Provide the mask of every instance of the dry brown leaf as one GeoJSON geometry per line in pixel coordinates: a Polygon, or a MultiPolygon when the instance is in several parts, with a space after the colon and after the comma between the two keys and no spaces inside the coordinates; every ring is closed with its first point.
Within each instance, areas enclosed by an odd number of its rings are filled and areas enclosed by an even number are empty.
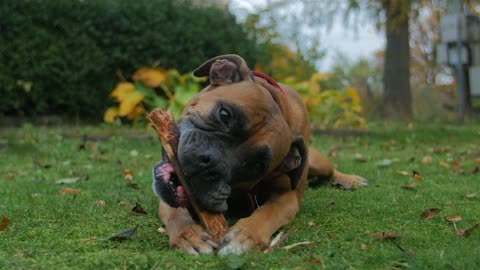
{"type": "Polygon", "coordinates": [[[333,200],[329,200],[326,205],[326,207],[329,207],[335,205],[335,201],[333,200]]]}
{"type": "Polygon", "coordinates": [[[478,159],[475,159],[475,163],[480,163],[480,158],[476,158],[478,159]]]}
{"type": "Polygon", "coordinates": [[[420,182],[424,179],[423,178],[420,174],[416,174],[414,177],[414,181],[416,182],[420,182]]]}
{"type": "Polygon", "coordinates": [[[448,164],[448,163],[444,161],[440,161],[439,165],[440,163],[440,166],[447,168],[450,168],[450,164],[448,164]]]}
{"type": "Polygon", "coordinates": [[[397,170],[396,172],[401,175],[408,176],[409,174],[409,172],[404,170],[397,170]]]}
{"type": "Polygon", "coordinates": [[[459,174],[464,174],[464,171],[460,166],[459,162],[456,160],[454,160],[452,164],[453,164],[453,168],[456,173],[459,174]]]}
{"type": "Polygon", "coordinates": [[[467,229],[463,229],[456,231],[457,235],[464,237],[469,237],[471,234],[472,233],[479,228],[480,228],[480,223],[478,223],[467,229]]]}
{"type": "Polygon", "coordinates": [[[73,195],[77,194],[82,190],[78,189],[69,188],[65,188],[57,192],[57,195],[68,194],[73,195]]]}
{"type": "Polygon", "coordinates": [[[454,214],[456,215],[447,216],[445,219],[448,221],[453,222],[457,222],[462,220],[462,217],[458,214],[454,214]]]}
{"type": "Polygon", "coordinates": [[[471,174],[478,174],[476,173],[480,172],[480,167],[478,166],[476,166],[471,172],[471,174]]]}
{"type": "Polygon", "coordinates": [[[293,231],[291,230],[284,234],[283,232],[278,233],[275,238],[271,241],[270,245],[264,252],[264,253],[268,253],[271,252],[281,245],[284,241],[285,242],[293,231]]]}
{"type": "Polygon", "coordinates": [[[290,245],[283,247],[283,249],[288,251],[298,247],[304,246],[308,246],[310,249],[314,247],[315,246],[314,242],[308,241],[303,241],[305,242],[301,242],[290,245]]]}
{"type": "Polygon", "coordinates": [[[10,225],[11,221],[8,217],[4,216],[3,215],[0,225],[0,231],[3,231],[10,225]]]}
{"type": "Polygon", "coordinates": [[[359,153],[355,153],[354,160],[358,162],[366,162],[367,160],[363,155],[359,153]]]}
{"type": "Polygon", "coordinates": [[[336,239],[337,237],[337,235],[331,232],[329,232],[327,231],[326,233],[329,238],[332,239],[336,239]]]}
{"type": "Polygon", "coordinates": [[[314,221],[309,221],[308,224],[308,228],[311,228],[315,226],[316,225],[314,221]]]}
{"type": "Polygon", "coordinates": [[[397,237],[396,231],[386,231],[388,232],[374,233],[368,235],[372,238],[383,239],[391,240],[395,240],[397,237]]]}
{"type": "Polygon", "coordinates": [[[473,194],[469,194],[465,195],[465,198],[472,199],[476,198],[477,194],[476,196],[476,193],[471,193],[473,194]]]}
{"type": "Polygon", "coordinates": [[[133,180],[133,175],[131,174],[125,174],[124,176],[125,180],[129,181],[133,180]]]}
{"type": "Polygon", "coordinates": [[[131,204],[130,204],[126,201],[122,201],[124,200],[118,202],[118,204],[122,206],[125,206],[129,208],[132,208],[131,204]]]}
{"type": "Polygon", "coordinates": [[[361,250],[365,251],[366,249],[367,251],[367,245],[363,243],[361,245],[361,250]]]}
{"type": "Polygon", "coordinates": [[[442,209],[434,208],[429,208],[422,212],[420,216],[422,219],[427,220],[431,219],[437,215],[442,209]]]}
{"type": "Polygon", "coordinates": [[[132,212],[140,214],[147,214],[147,213],[142,206],[138,203],[137,202],[133,208],[132,207],[132,212]]]}
{"type": "Polygon", "coordinates": [[[97,206],[102,207],[106,206],[106,202],[103,200],[97,200],[96,203],[97,206]]]}
{"type": "Polygon", "coordinates": [[[422,158],[421,163],[425,164],[429,164],[433,162],[433,158],[430,156],[426,156],[422,158]]]}
{"type": "Polygon", "coordinates": [[[6,176],[6,179],[11,181],[12,180],[16,179],[15,178],[15,174],[11,172],[8,172],[6,176]]]}
{"type": "Polygon", "coordinates": [[[409,190],[413,190],[416,189],[416,184],[417,186],[416,182],[412,182],[408,184],[402,186],[402,188],[409,190]]]}
{"type": "Polygon", "coordinates": [[[167,235],[166,229],[164,227],[160,227],[156,230],[161,234],[167,235]]]}

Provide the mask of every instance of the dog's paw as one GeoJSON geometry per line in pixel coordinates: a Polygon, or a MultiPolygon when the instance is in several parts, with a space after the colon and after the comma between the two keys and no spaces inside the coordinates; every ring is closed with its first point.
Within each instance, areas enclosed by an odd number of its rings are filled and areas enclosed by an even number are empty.
{"type": "Polygon", "coordinates": [[[184,226],[179,232],[177,236],[170,238],[170,246],[181,249],[192,255],[205,254],[212,253],[218,246],[212,239],[208,233],[198,224],[193,223],[184,226]]]}
{"type": "Polygon", "coordinates": [[[256,248],[262,250],[268,247],[268,239],[262,239],[257,230],[253,226],[249,226],[247,222],[243,223],[241,219],[236,225],[229,229],[222,239],[221,243],[219,248],[218,255],[223,256],[230,254],[235,254],[237,255],[242,254],[252,249],[256,248]]]}
{"type": "Polygon", "coordinates": [[[352,175],[341,173],[337,171],[334,174],[332,184],[337,187],[348,190],[360,188],[360,187],[368,185],[368,180],[367,180],[362,177],[356,175],[352,175]]]}

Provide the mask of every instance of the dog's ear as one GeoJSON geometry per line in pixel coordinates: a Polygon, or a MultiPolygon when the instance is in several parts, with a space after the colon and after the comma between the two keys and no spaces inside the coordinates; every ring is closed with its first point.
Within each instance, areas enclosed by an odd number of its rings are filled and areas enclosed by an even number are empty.
{"type": "Polygon", "coordinates": [[[212,85],[221,85],[238,82],[244,80],[253,80],[253,75],[251,71],[243,58],[237,55],[233,54],[224,55],[218,56],[207,61],[194,70],[193,74],[197,77],[202,77],[209,76],[211,86],[212,85]]]}
{"type": "Polygon", "coordinates": [[[298,183],[304,171],[307,160],[307,150],[304,138],[301,136],[299,136],[294,139],[292,143],[289,151],[287,155],[283,161],[281,165],[280,170],[285,173],[290,177],[292,190],[294,189],[298,183]]]}

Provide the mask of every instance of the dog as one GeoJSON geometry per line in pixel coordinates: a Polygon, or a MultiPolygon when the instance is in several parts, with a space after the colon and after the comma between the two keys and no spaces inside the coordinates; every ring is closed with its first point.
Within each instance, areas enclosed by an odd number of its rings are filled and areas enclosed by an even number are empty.
{"type": "Polygon", "coordinates": [[[160,198],[159,216],[166,228],[170,245],[193,254],[210,253],[217,250],[219,255],[240,254],[253,249],[263,250],[268,246],[272,235],[280,228],[290,223],[299,211],[308,177],[334,180],[346,187],[358,187],[368,184],[364,178],[339,172],[327,159],[316,150],[308,147],[310,138],[310,124],[308,112],[303,101],[296,91],[287,85],[279,84],[266,75],[249,69],[244,59],[238,55],[230,54],[212,58],[193,71],[196,77],[209,77],[210,84],[187,104],[178,122],[179,132],[178,161],[193,194],[200,206],[208,211],[227,214],[236,213],[241,217],[225,234],[219,244],[215,243],[207,232],[200,226],[193,213],[186,208],[187,200],[183,189],[175,179],[175,173],[166,156],[153,170],[153,189],[160,198]]]}

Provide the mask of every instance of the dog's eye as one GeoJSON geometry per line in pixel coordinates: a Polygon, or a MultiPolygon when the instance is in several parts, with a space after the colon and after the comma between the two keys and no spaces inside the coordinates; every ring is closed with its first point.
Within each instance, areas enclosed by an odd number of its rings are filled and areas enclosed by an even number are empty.
{"type": "Polygon", "coordinates": [[[222,122],[227,125],[228,125],[231,119],[231,115],[230,112],[223,108],[221,108],[219,112],[219,117],[222,122]]]}

